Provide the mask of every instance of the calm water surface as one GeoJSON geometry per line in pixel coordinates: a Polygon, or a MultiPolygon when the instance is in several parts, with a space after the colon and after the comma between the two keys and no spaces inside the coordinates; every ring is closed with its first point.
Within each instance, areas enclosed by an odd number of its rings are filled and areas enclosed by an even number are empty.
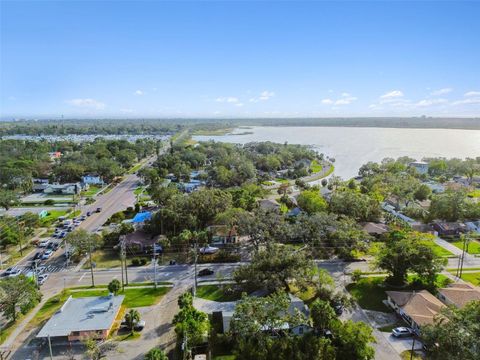
{"type": "Polygon", "coordinates": [[[409,156],[419,160],[425,157],[456,157],[460,158],[480,156],[480,130],[424,129],[363,128],[335,127],[253,127],[248,129],[236,129],[231,135],[219,136],[195,136],[194,139],[199,141],[208,140],[242,144],[257,141],[270,141],[280,143],[311,145],[321,152],[336,159],[335,166],[335,174],[345,178],[350,178],[356,175],[360,166],[369,161],[380,161],[386,157],[392,157],[409,156]],[[247,131],[253,134],[241,135],[234,135],[247,131]]]}

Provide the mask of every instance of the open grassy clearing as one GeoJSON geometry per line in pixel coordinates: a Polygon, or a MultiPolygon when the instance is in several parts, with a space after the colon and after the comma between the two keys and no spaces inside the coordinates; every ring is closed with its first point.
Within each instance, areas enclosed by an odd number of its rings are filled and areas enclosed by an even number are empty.
{"type": "Polygon", "coordinates": [[[472,273],[463,273],[461,277],[462,280],[469,282],[476,286],[480,286],[480,272],[476,272],[472,273]]]}
{"type": "MultiPolygon", "coordinates": [[[[471,240],[467,247],[467,252],[470,254],[480,254],[480,242],[479,242],[475,240],[471,240]]],[[[459,240],[455,240],[457,241],[452,241],[451,244],[455,246],[461,250],[463,250],[463,241],[459,240]]]]}
{"type": "Polygon", "coordinates": [[[318,172],[322,171],[323,168],[321,164],[319,164],[317,160],[313,160],[310,166],[310,170],[314,173],[318,173],[318,172]]]}
{"type": "Polygon", "coordinates": [[[433,241],[425,241],[424,244],[425,244],[431,248],[435,255],[439,256],[440,257],[454,257],[455,255],[451,252],[441,246],[437,244],[433,241]]]}
{"type": "Polygon", "coordinates": [[[103,189],[103,187],[96,185],[90,185],[88,190],[82,192],[82,195],[85,196],[92,196],[96,195],[99,191],[103,189]]]}
{"type": "Polygon", "coordinates": [[[221,302],[235,301],[240,299],[241,295],[236,293],[228,294],[223,291],[221,286],[217,285],[201,285],[197,287],[197,291],[196,295],[197,297],[209,300],[221,302]]]}

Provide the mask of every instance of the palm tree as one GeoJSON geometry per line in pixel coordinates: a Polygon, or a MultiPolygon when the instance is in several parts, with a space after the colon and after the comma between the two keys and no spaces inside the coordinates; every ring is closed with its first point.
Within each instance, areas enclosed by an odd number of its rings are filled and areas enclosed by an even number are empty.
{"type": "Polygon", "coordinates": [[[125,320],[127,324],[127,326],[130,330],[132,334],[133,334],[135,326],[140,320],[140,315],[138,311],[134,309],[130,309],[130,310],[125,316],[125,320]]]}

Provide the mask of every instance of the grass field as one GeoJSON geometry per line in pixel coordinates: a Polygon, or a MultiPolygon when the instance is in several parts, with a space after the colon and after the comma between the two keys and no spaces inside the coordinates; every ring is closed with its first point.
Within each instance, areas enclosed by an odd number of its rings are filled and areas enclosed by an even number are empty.
{"type": "MultiPolygon", "coordinates": [[[[98,250],[92,253],[92,261],[96,264],[96,268],[107,268],[120,267],[121,262],[120,261],[119,254],[120,253],[106,250],[98,250]]],[[[89,269],[90,265],[88,261],[83,265],[83,269],[89,269]]]]}
{"type": "Polygon", "coordinates": [[[322,165],[319,164],[317,160],[313,160],[310,166],[312,173],[317,173],[321,171],[322,171],[323,168],[322,165]]]}
{"type": "Polygon", "coordinates": [[[216,285],[202,285],[197,287],[197,297],[209,300],[221,302],[235,301],[240,299],[241,296],[238,294],[225,294],[222,290],[220,286],[216,285]]]}
{"type": "Polygon", "coordinates": [[[480,197],[480,189],[477,189],[467,194],[469,197],[476,198],[480,197]]]}
{"type": "MultiPolygon", "coordinates": [[[[347,289],[353,297],[363,309],[386,312],[392,312],[383,302],[386,298],[385,291],[392,290],[398,290],[398,288],[394,288],[384,284],[385,276],[379,276],[375,277],[366,277],[361,279],[356,283],[347,284],[347,289]]],[[[409,285],[408,285],[400,291],[417,290],[425,289],[423,288],[425,287],[414,284],[415,276],[409,274],[408,279],[409,285]]],[[[438,275],[437,280],[438,286],[443,286],[448,279],[445,275],[438,275]]]]}
{"type": "Polygon", "coordinates": [[[441,246],[437,244],[433,241],[425,241],[424,243],[431,248],[435,255],[439,256],[440,257],[454,257],[454,254],[449,251],[441,246]]]}
{"type": "Polygon", "coordinates": [[[103,187],[95,185],[90,185],[88,190],[82,192],[82,195],[87,196],[93,196],[97,194],[103,187]]]}
{"type": "Polygon", "coordinates": [[[476,286],[480,286],[480,272],[476,272],[472,273],[463,273],[461,278],[465,281],[469,282],[476,286]]]}
{"type": "MultiPolygon", "coordinates": [[[[470,254],[480,254],[480,242],[476,241],[477,240],[473,240],[468,244],[467,251],[470,254]]],[[[455,241],[452,241],[451,244],[455,246],[461,250],[463,250],[463,241],[459,240],[455,241]]]]}

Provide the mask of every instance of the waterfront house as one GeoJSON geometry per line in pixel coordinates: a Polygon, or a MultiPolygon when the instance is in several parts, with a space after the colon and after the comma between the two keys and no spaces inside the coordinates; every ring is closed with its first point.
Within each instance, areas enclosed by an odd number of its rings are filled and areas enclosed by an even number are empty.
{"type": "Polygon", "coordinates": [[[55,195],[73,195],[78,194],[86,187],[81,185],[83,184],[76,182],[78,183],[74,183],[58,184],[59,183],[51,184],[47,184],[43,192],[44,194],[55,195]]]}

